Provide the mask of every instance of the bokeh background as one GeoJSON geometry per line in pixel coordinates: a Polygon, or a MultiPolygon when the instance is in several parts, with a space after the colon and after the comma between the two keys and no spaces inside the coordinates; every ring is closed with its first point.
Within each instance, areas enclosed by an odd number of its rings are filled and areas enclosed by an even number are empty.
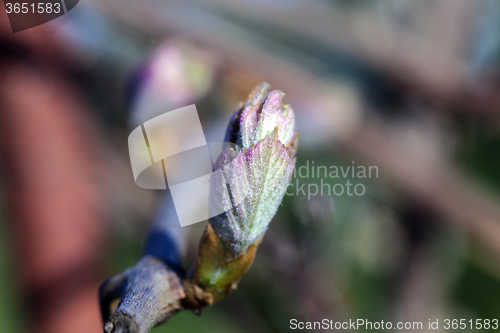
{"type": "MultiPolygon", "coordinates": [[[[162,192],[138,188],[134,183],[128,155],[127,136],[134,127],[153,116],[142,111],[147,103],[162,103],[165,111],[195,103],[208,141],[221,141],[229,117],[256,84],[265,81],[286,93],[285,101],[294,107],[300,139],[296,165],[349,166],[378,166],[378,178],[349,180],[366,186],[365,195],[287,195],[260,247],[254,264],[231,297],[205,310],[201,318],[185,311],[152,332],[288,332],[290,318],[301,321],[365,319],[373,321],[420,321],[452,319],[500,319],[500,63],[500,2],[493,0],[307,0],[234,0],[133,1],[129,0],[82,0],[71,12],[45,25],[13,34],[2,4],[0,15],[0,332],[102,332],[96,289],[107,277],[133,265],[140,257],[149,223],[161,217],[162,192]]],[[[187,268],[193,264],[204,222],[183,230],[182,249],[187,268]]],[[[304,186],[344,183],[347,179],[309,177],[298,179],[304,186]]]]}

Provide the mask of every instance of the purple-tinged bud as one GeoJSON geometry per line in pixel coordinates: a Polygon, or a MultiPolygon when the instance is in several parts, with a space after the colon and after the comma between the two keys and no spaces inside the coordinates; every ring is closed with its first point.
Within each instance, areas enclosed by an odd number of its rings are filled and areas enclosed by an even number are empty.
{"type": "Polygon", "coordinates": [[[283,105],[282,100],[284,93],[278,90],[271,91],[268,83],[264,82],[258,85],[235,113],[229,125],[226,135],[226,140],[236,143],[237,147],[228,147],[219,157],[216,167],[222,169],[225,174],[225,179],[218,179],[211,186],[218,191],[223,186],[229,185],[230,191],[221,199],[227,203],[233,203],[234,208],[219,216],[212,218],[210,222],[215,232],[235,256],[246,250],[250,246],[260,239],[276,212],[282,200],[292,175],[295,164],[295,155],[297,144],[294,113],[290,105],[283,105]]]}
{"type": "Polygon", "coordinates": [[[208,304],[226,297],[236,286],[237,282],[250,266],[253,260],[258,244],[280,205],[291,178],[295,164],[295,155],[298,141],[293,110],[290,106],[282,104],[283,92],[276,90],[270,92],[270,85],[265,82],[257,86],[234,114],[228,126],[225,141],[231,143],[219,156],[216,163],[216,169],[222,170],[211,178],[211,205],[219,212],[221,207],[234,207],[224,213],[211,218],[206,230],[200,241],[197,265],[191,274],[190,280],[196,285],[188,294],[193,303],[208,304]],[[195,291],[200,286],[204,292],[195,291]]]}
{"type": "Polygon", "coordinates": [[[264,139],[276,128],[278,129],[278,140],[290,150],[291,158],[295,155],[298,138],[295,125],[295,119],[293,110],[289,104],[282,105],[282,98],[286,95],[278,90],[270,91],[270,86],[266,81],[256,86],[250,94],[245,102],[241,102],[239,108],[233,115],[226,132],[225,141],[234,143],[243,148],[250,148],[250,146],[256,144],[264,139]]]}

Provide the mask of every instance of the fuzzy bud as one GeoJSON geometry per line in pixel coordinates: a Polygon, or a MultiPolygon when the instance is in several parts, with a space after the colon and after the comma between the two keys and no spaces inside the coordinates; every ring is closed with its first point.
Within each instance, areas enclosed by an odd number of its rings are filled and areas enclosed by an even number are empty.
{"type": "Polygon", "coordinates": [[[235,286],[236,281],[244,274],[253,260],[256,248],[281,203],[293,173],[298,137],[295,126],[294,113],[290,105],[281,103],[284,93],[278,90],[270,91],[269,83],[265,82],[257,86],[233,115],[227,129],[224,141],[229,143],[227,148],[218,157],[215,167],[223,171],[211,179],[211,206],[224,213],[211,218],[204,235],[200,241],[198,261],[193,274],[194,282],[212,295],[214,300],[224,298],[235,286]],[[228,210],[220,210],[222,207],[234,207],[228,210]]]}
{"type": "MultiPolygon", "coordinates": [[[[229,146],[218,158],[216,168],[221,168],[224,172],[226,178],[218,181],[225,181],[231,189],[223,200],[234,203],[234,208],[211,219],[210,222],[215,232],[229,248],[233,255],[237,255],[245,250],[262,236],[280,205],[292,175],[295,162],[294,158],[297,145],[297,138],[293,109],[287,104],[283,105],[282,100],[284,93],[278,90],[270,91],[269,83],[262,83],[254,89],[247,99],[234,114],[226,135],[226,139],[237,146],[229,146]]],[[[211,187],[218,188],[226,184],[214,182],[211,187]]]]}

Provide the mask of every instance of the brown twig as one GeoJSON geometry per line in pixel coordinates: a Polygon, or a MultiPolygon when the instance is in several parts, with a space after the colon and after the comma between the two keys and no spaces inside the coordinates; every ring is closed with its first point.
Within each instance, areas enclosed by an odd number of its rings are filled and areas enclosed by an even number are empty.
{"type": "Polygon", "coordinates": [[[104,283],[100,290],[101,309],[104,319],[109,313],[109,307],[112,301],[121,296],[121,301],[116,311],[109,317],[104,326],[104,332],[109,333],[113,332],[134,333],[146,333],[155,326],[165,321],[182,309],[180,302],[186,296],[184,291],[179,273],[160,259],[146,255],[133,267],[122,273],[111,278],[104,283]]]}

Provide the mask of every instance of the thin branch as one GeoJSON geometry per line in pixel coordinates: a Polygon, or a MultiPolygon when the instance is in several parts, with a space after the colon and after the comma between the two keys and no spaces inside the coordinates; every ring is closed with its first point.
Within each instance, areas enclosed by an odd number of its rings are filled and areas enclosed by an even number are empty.
{"type": "Polygon", "coordinates": [[[180,277],[177,271],[170,268],[168,264],[152,256],[144,256],[135,266],[116,277],[113,277],[104,284],[101,290],[109,293],[101,293],[101,307],[103,315],[108,314],[105,310],[110,304],[111,296],[121,296],[121,302],[117,309],[106,322],[103,329],[107,333],[146,333],[155,326],[164,322],[181,310],[181,301],[185,296],[180,277]]]}

